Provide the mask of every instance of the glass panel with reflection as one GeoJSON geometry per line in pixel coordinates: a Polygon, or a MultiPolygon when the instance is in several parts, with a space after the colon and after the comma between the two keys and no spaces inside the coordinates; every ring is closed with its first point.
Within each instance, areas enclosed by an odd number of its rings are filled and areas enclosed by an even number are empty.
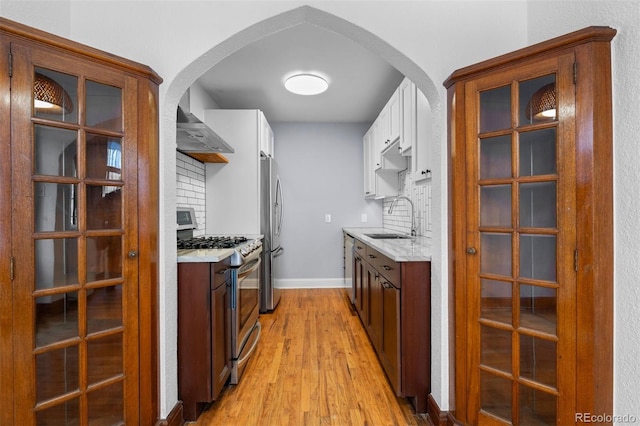
{"type": "Polygon", "coordinates": [[[35,252],[34,256],[35,264],[35,285],[38,290],[46,289],[68,285],[78,284],[78,242],[77,238],[64,238],[62,239],[41,239],[35,240],[35,252]]]}
{"type": "Polygon", "coordinates": [[[121,326],[123,323],[122,318],[123,314],[122,285],[115,285],[106,287],[91,289],[87,297],[87,330],[88,334],[94,333],[107,330],[121,326]]]}
{"type": "Polygon", "coordinates": [[[78,77],[39,67],[36,67],[34,71],[34,93],[33,105],[35,117],[71,123],[77,123],[78,119],[78,77]]]}
{"type": "Polygon", "coordinates": [[[535,337],[523,334],[520,334],[520,376],[555,388],[557,382],[556,378],[557,372],[556,366],[557,354],[557,347],[556,342],[535,337]]]}
{"type": "Polygon", "coordinates": [[[80,425],[80,407],[79,398],[75,398],[36,412],[36,426],[61,425],[80,425]]]}
{"type": "Polygon", "coordinates": [[[88,414],[89,424],[119,425],[124,424],[124,395],[122,382],[118,382],[108,386],[96,389],[88,393],[87,397],[88,409],[88,414]]]}
{"type": "Polygon", "coordinates": [[[87,80],[86,85],[86,122],[87,126],[95,127],[118,132],[122,130],[122,89],[92,81],[87,80]]]}
{"type": "Polygon", "coordinates": [[[512,416],[512,381],[482,370],[480,372],[480,385],[481,409],[505,420],[510,423],[512,416]]]}
{"type": "Polygon", "coordinates": [[[38,124],[34,126],[34,166],[35,174],[41,175],[56,176],[77,177],[77,131],[57,128],[38,124]]]}
{"type": "Polygon", "coordinates": [[[482,186],[480,190],[480,226],[507,227],[511,227],[512,222],[511,211],[511,185],[489,185],[487,186],[482,186]]]}
{"type": "Polygon", "coordinates": [[[122,229],[122,194],[121,187],[117,186],[107,186],[87,185],[86,187],[87,218],[87,230],[112,229],[122,229]]]}
{"type": "Polygon", "coordinates": [[[556,173],[556,128],[549,128],[527,132],[523,132],[519,134],[519,162],[520,176],[532,176],[552,174],[556,173]]]}
{"type": "Polygon", "coordinates": [[[87,367],[88,381],[89,385],[123,374],[123,337],[121,332],[116,334],[107,336],[96,339],[91,339],[87,344],[87,367]]]}
{"type": "Polygon", "coordinates": [[[501,178],[507,178],[512,176],[512,147],[510,134],[501,136],[480,139],[480,179],[501,178]]]}
{"type": "Polygon", "coordinates": [[[500,329],[482,324],[481,327],[481,364],[511,374],[512,370],[512,332],[507,330],[500,329]]]}
{"type": "Polygon", "coordinates": [[[555,74],[545,76],[520,82],[519,85],[519,121],[520,125],[551,121],[556,120],[556,95],[555,74]]]}
{"type": "Polygon", "coordinates": [[[502,322],[506,324],[512,324],[512,284],[509,282],[485,279],[481,279],[481,317],[484,318],[502,322]]]}
{"type": "Polygon", "coordinates": [[[520,284],[520,326],[545,332],[552,335],[556,335],[557,325],[557,289],[539,286],[520,284]]]}
{"type": "Polygon", "coordinates": [[[78,292],[69,292],[56,295],[37,297],[35,300],[35,310],[36,314],[35,323],[36,347],[42,347],[54,343],[62,341],[79,336],[78,321],[78,292]]]}
{"type": "Polygon", "coordinates": [[[87,177],[120,182],[122,179],[122,141],[120,138],[88,133],[86,140],[87,157],[86,159],[87,177]]]}
{"type": "Polygon", "coordinates": [[[119,236],[105,236],[103,237],[89,237],[86,241],[86,258],[87,280],[88,282],[122,277],[122,238],[119,236]]]}
{"type": "Polygon", "coordinates": [[[522,384],[519,387],[520,424],[525,425],[547,425],[556,424],[557,412],[557,397],[540,390],[534,389],[522,384]]]}
{"type": "Polygon", "coordinates": [[[78,186],[75,184],[68,184],[48,182],[34,182],[34,206],[35,210],[34,215],[34,228],[36,232],[67,231],[72,231],[77,230],[78,223],[77,212],[78,206],[77,202],[78,186]]]}
{"type": "Polygon", "coordinates": [[[41,353],[36,355],[36,401],[39,402],[77,390],[79,387],[79,360],[78,356],[79,350],[77,345],[74,345],[41,353]]]}
{"type": "Polygon", "coordinates": [[[519,185],[520,199],[520,227],[552,228],[556,228],[556,182],[551,182],[525,183],[519,185]]]}
{"type": "Polygon", "coordinates": [[[481,232],[481,239],[481,273],[501,275],[511,277],[512,275],[512,262],[511,258],[512,248],[512,237],[511,233],[497,233],[481,232]]]}
{"type": "Polygon", "coordinates": [[[511,86],[504,86],[499,88],[484,91],[480,93],[480,133],[511,128],[511,86]]]}
{"type": "Polygon", "coordinates": [[[544,280],[554,282],[556,281],[556,235],[542,235],[520,234],[520,277],[544,280]]]}

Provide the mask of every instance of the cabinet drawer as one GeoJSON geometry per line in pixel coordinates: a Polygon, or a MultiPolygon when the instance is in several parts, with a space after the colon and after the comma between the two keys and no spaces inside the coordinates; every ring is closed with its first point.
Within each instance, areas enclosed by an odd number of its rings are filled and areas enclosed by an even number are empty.
{"type": "Polygon", "coordinates": [[[354,244],[353,249],[355,254],[356,252],[361,258],[366,259],[366,254],[367,246],[362,242],[356,239],[354,239],[354,244]]]}
{"type": "Polygon", "coordinates": [[[394,261],[388,257],[374,249],[368,246],[367,247],[367,253],[366,260],[383,276],[397,288],[401,288],[400,271],[401,264],[394,261]]]}
{"type": "Polygon", "coordinates": [[[231,279],[230,258],[226,258],[220,262],[212,263],[212,285],[211,289],[213,290],[217,288],[222,284],[231,279]]]}

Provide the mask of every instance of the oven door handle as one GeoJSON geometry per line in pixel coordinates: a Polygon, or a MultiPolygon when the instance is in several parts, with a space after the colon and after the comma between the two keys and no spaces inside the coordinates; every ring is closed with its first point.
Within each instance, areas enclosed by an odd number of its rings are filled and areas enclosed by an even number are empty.
{"type": "Polygon", "coordinates": [[[238,273],[237,275],[238,281],[242,280],[243,279],[247,276],[251,274],[259,268],[261,261],[260,256],[249,263],[245,265],[243,265],[238,269],[238,273]]]}
{"type": "Polygon", "coordinates": [[[241,344],[241,351],[244,350],[244,346],[253,333],[257,331],[257,335],[254,340],[252,346],[245,354],[242,358],[238,359],[237,363],[239,366],[245,363],[245,362],[254,351],[257,345],[260,338],[261,332],[261,324],[258,320],[255,325],[254,329],[249,333],[245,337],[245,338],[241,344]]]}

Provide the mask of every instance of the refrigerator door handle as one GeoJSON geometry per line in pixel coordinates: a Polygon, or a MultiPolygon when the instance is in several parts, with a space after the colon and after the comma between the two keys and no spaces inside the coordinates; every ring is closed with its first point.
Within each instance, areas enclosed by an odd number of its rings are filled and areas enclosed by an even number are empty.
{"type": "Polygon", "coordinates": [[[273,256],[274,258],[279,256],[283,254],[284,252],[284,248],[282,247],[280,247],[273,252],[273,256]]]}
{"type": "Polygon", "coordinates": [[[275,205],[279,207],[278,211],[279,215],[278,220],[276,231],[276,235],[280,235],[282,227],[283,219],[283,207],[284,203],[283,199],[281,183],[278,175],[276,189],[276,196],[275,205]]]}

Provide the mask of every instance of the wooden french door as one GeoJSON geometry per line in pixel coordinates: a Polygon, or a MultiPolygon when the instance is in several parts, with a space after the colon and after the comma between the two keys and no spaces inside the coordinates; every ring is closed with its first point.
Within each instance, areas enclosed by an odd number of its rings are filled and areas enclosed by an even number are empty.
{"type": "Polygon", "coordinates": [[[12,64],[10,108],[11,134],[11,243],[12,275],[14,420],[22,424],[70,424],[87,425],[138,424],[139,388],[137,145],[137,80],[92,62],[52,48],[44,49],[33,43],[17,41],[10,44],[12,64]]]}
{"type": "Polygon", "coordinates": [[[510,70],[503,69],[465,84],[465,107],[468,126],[466,137],[466,244],[467,278],[465,291],[468,374],[466,380],[468,421],[472,424],[560,424],[574,424],[576,381],[576,273],[574,262],[576,246],[576,205],[574,121],[575,100],[573,76],[574,54],[568,54],[510,70]]]}

